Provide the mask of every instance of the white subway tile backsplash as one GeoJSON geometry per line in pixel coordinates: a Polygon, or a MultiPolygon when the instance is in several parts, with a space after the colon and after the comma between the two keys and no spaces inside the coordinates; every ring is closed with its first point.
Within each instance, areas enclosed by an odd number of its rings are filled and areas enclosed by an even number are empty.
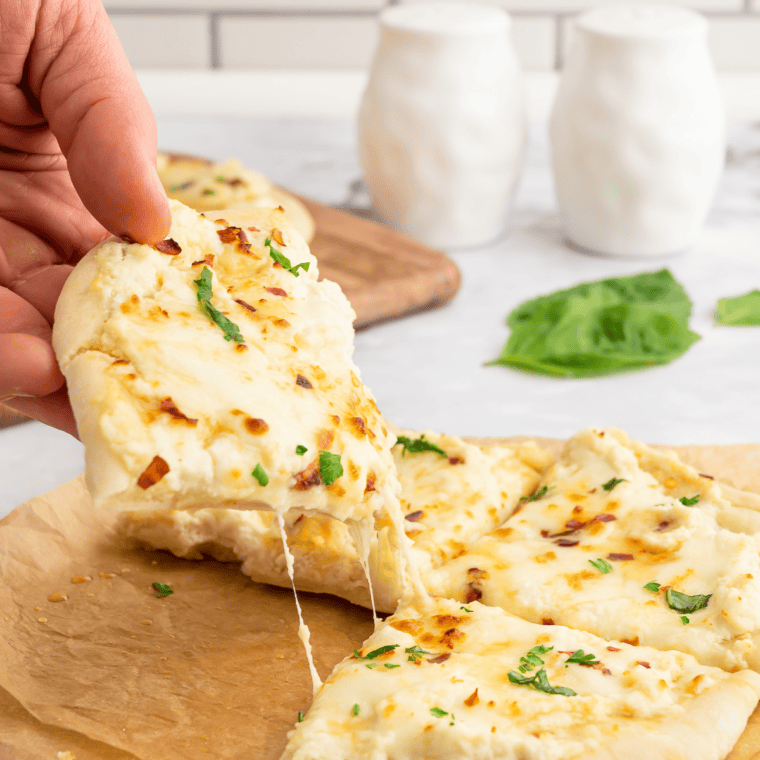
{"type": "Polygon", "coordinates": [[[760,70],[760,17],[717,17],[710,20],[710,45],[717,68],[724,71],[737,71],[760,70]]]}
{"type": "Polygon", "coordinates": [[[376,10],[386,5],[386,0],[105,0],[106,9],[148,9],[157,8],[180,11],[187,10],[201,10],[209,12],[242,11],[270,12],[274,14],[291,11],[311,12],[356,11],[376,10]]]}
{"type": "Polygon", "coordinates": [[[204,15],[112,14],[110,18],[130,62],[134,68],[207,68],[210,64],[210,39],[208,19],[204,15]]]}
{"type": "Polygon", "coordinates": [[[347,18],[301,17],[280,18],[258,17],[230,17],[221,19],[219,24],[220,44],[220,62],[223,68],[256,68],[279,69],[318,68],[326,69],[363,68],[369,66],[377,43],[378,31],[376,18],[347,18]]]}
{"type": "MultiPolygon", "coordinates": [[[[534,13],[539,11],[553,13],[579,12],[594,6],[606,4],[619,4],[624,0],[480,0],[471,0],[475,2],[486,2],[503,7],[512,12],[527,12],[534,13]]],[[[741,12],[744,8],[745,0],[666,0],[670,4],[683,5],[701,11],[726,12],[741,12]]],[[[626,3],[652,4],[656,0],[625,0],[626,3]]],[[[404,0],[404,2],[423,2],[427,0],[404,0]]]]}
{"type": "Polygon", "coordinates": [[[554,18],[550,16],[512,16],[512,38],[516,52],[524,70],[547,71],[554,69],[555,63],[555,53],[556,23],[554,18]]]}

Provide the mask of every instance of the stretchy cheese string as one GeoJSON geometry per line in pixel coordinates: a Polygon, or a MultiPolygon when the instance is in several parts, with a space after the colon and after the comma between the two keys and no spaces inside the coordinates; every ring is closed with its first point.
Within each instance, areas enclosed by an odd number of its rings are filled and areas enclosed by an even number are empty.
{"type": "Polygon", "coordinates": [[[380,622],[377,616],[374,595],[372,579],[369,565],[370,547],[374,521],[370,517],[370,520],[362,520],[361,522],[348,524],[349,532],[354,542],[360,562],[368,582],[369,591],[374,624],[376,628],[380,622]]]}
{"type": "Polygon", "coordinates": [[[308,627],[304,622],[295,584],[294,579],[294,560],[287,543],[284,521],[283,516],[279,513],[276,515],[284,550],[287,570],[291,583],[294,594],[299,621],[298,637],[303,644],[306,654],[312,681],[314,695],[321,688],[322,682],[315,667],[313,659],[312,649],[310,641],[310,631],[308,627]]]}

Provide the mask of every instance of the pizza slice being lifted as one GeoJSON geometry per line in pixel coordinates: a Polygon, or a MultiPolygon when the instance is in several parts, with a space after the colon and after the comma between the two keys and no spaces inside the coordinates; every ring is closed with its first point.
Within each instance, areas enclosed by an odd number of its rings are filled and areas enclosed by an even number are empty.
{"type": "Polygon", "coordinates": [[[291,736],[282,760],[353,760],[357,758],[421,760],[573,760],[722,760],[737,740],[760,697],[760,675],[749,670],[732,674],[701,664],[691,655],[610,641],[566,627],[537,625],[476,602],[466,605],[441,598],[425,611],[402,606],[361,647],[337,666],[291,736]]]}

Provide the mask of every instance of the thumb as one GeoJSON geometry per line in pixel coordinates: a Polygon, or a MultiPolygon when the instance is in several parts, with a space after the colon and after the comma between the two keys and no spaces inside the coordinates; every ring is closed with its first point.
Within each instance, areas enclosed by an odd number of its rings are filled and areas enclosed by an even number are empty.
{"type": "Polygon", "coordinates": [[[40,22],[30,62],[30,85],[37,94],[44,114],[66,158],[72,182],[86,207],[101,224],[114,234],[152,243],[162,240],[168,232],[170,215],[167,199],[155,169],[156,153],[156,125],[151,109],[128,62],[100,0],[56,0],[42,4],[40,22]]]}

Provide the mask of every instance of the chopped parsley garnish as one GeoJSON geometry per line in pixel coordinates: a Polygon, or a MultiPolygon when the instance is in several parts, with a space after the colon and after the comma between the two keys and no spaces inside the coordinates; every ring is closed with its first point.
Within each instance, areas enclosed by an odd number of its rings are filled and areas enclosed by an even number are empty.
{"type": "Polygon", "coordinates": [[[329,485],[333,483],[345,473],[341,463],[340,455],[331,453],[326,451],[320,450],[319,455],[319,466],[321,479],[324,484],[329,485]]]}
{"type": "Polygon", "coordinates": [[[211,304],[211,299],[213,295],[212,286],[212,273],[210,269],[204,266],[199,279],[194,281],[198,288],[197,299],[209,318],[221,328],[224,333],[225,340],[240,343],[244,343],[244,338],[240,332],[239,327],[230,320],[211,304]]]}
{"type": "Polygon", "coordinates": [[[215,194],[215,190],[214,190],[210,188],[204,188],[204,190],[202,192],[203,195],[210,195],[215,194]]]}
{"type": "Polygon", "coordinates": [[[406,436],[398,436],[396,443],[394,445],[402,445],[402,457],[409,453],[434,452],[441,456],[446,457],[448,456],[445,451],[435,444],[426,439],[423,433],[418,439],[412,439],[406,436]]]}
{"type": "Polygon", "coordinates": [[[678,500],[685,506],[692,506],[698,503],[700,499],[700,494],[697,494],[691,497],[682,497],[678,500]]]}
{"type": "Polygon", "coordinates": [[[572,654],[566,661],[567,665],[573,663],[587,666],[591,666],[595,665],[599,662],[594,654],[585,654],[583,649],[579,649],[572,654]]]}
{"type": "Polygon", "coordinates": [[[307,447],[306,447],[302,445],[298,445],[295,450],[295,453],[300,456],[304,454],[308,451],[307,447]]]}
{"type": "Polygon", "coordinates": [[[533,648],[524,656],[520,658],[520,664],[519,669],[522,674],[531,671],[536,667],[544,664],[544,660],[539,656],[548,653],[546,652],[552,651],[553,647],[547,647],[542,645],[538,645],[533,648]]]}
{"type": "Polygon", "coordinates": [[[600,573],[605,574],[612,572],[613,568],[611,564],[602,558],[597,558],[599,559],[589,561],[600,573]]]}
{"type": "Polygon", "coordinates": [[[655,594],[659,592],[661,586],[662,585],[655,581],[651,581],[644,585],[643,588],[655,594]]]}
{"type": "Polygon", "coordinates": [[[530,496],[524,496],[520,498],[519,502],[531,502],[540,500],[545,497],[549,490],[555,488],[555,486],[548,487],[545,485],[540,489],[530,496]]]}
{"type": "Polygon", "coordinates": [[[706,608],[710,599],[712,594],[703,595],[699,594],[691,596],[686,594],[669,588],[666,592],[666,602],[669,608],[681,614],[690,614],[699,610],[706,608]]]}
{"type": "Polygon", "coordinates": [[[165,597],[174,593],[172,589],[166,584],[158,582],[153,582],[152,585],[156,592],[156,596],[159,598],[165,597]]]}
{"type": "Polygon", "coordinates": [[[388,663],[384,663],[384,667],[387,669],[393,669],[401,667],[401,665],[399,664],[388,663]]]}
{"type": "Polygon", "coordinates": [[[373,668],[377,667],[378,663],[368,663],[364,666],[368,669],[375,669],[373,668]]]}
{"type": "Polygon", "coordinates": [[[549,694],[558,694],[566,696],[575,696],[578,694],[568,687],[556,686],[552,686],[549,682],[545,669],[541,668],[532,676],[523,675],[515,671],[509,671],[508,676],[510,682],[519,685],[529,686],[539,691],[549,694]]]}
{"type": "Polygon", "coordinates": [[[301,711],[299,711],[298,714],[297,722],[299,723],[303,721],[304,717],[304,713],[301,711]]]}
{"type": "Polygon", "coordinates": [[[356,648],[354,651],[354,658],[361,660],[375,659],[381,655],[392,651],[401,645],[386,645],[371,651],[365,655],[361,656],[356,648]]]}
{"type": "Polygon", "coordinates": [[[171,188],[172,191],[183,191],[189,188],[194,185],[194,180],[189,180],[178,185],[171,188]]]}
{"type": "Polygon", "coordinates": [[[266,238],[264,245],[269,248],[269,255],[275,262],[281,265],[283,269],[298,277],[298,269],[303,269],[304,271],[308,271],[310,266],[310,262],[304,262],[294,265],[293,266],[288,258],[273,246],[271,238],[266,238]]]}
{"type": "Polygon", "coordinates": [[[358,703],[357,703],[355,704],[354,704],[351,710],[351,714],[354,716],[358,716],[360,712],[360,707],[358,703]]]}
{"type": "Polygon", "coordinates": [[[469,613],[472,613],[473,611],[473,610],[464,606],[460,606],[460,610],[461,609],[469,613]]]}
{"type": "Polygon", "coordinates": [[[269,478],[259,462],[256,466],[252,472],[252,476],[257,480],[260,486],[266,486],[269,482],[269,478]]]}
{"type": "Polygon", "coordinates": [[[611,479],[602,485],[603,489],[608,492],[612,491],[616,486],[623,482],[627,482],[627,479],[620,479],[613,476],[611,479]]]}
{"type": "Polygon", "coordinates": [[[415,662],[421,659],[423,655],[428,654],[432,654],[432,652],[427,651],[420,648],[418,645],[413,646],[415,647],[405,648],[405,653],[409,654],[408,661],[415,662]]]}
{"type": "Polygon", "coordinates": [[[438,707],[434,707],[429,710],[434,717],[441,718],[447,716],[449,713],[445,711],[438,707]]]}
{"type": "Polygon", "coordinates": [[[689,618],[685,615],[680,618],[683,625],[688,625],[690,622],[689,618]]]}

